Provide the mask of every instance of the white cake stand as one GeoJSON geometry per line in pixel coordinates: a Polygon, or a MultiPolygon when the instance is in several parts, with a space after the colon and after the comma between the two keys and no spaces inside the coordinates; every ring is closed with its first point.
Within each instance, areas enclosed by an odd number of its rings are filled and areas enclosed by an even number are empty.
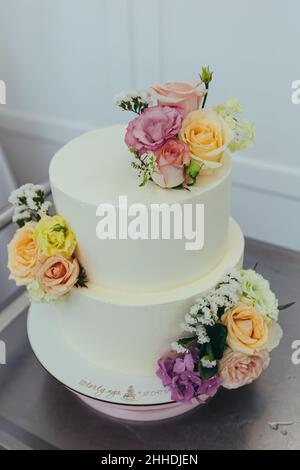
{"type": "Polygon", "coordinates": [[[36,304],[31,305],[27,322],[29,340],[34,353],[41,364],[50,374],[71,391],[82,401],[93,409],[116,418],[131,420],[148,421],[160,420],[180,415],[194,409],[199,404],[187,405],[171,401],[169,390],[164,387],[156,376],[130,376],[120,373],[114,373],[100,367],[96,364],[89,362],[77,351],[66,344],[63,340],[60,329],[59,318],[47,304],[36,304]]]}

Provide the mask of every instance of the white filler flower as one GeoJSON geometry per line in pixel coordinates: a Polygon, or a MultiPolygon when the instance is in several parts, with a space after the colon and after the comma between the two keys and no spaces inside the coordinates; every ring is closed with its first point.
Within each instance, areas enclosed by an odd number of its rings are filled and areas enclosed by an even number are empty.
{"type": "Polygon", "coordinates": [[[217,362],[216,360],[211,360],[206,356],[205,356],[201,358],[201,363],[203,367],[208,368],[214,368],[216,366],[217,362]]]}

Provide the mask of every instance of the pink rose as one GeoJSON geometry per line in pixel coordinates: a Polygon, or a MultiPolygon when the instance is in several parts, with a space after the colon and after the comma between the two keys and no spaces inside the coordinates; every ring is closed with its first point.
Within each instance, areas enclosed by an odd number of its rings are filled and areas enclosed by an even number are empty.
{"type": "Polygon", "coordinates": [[[230,389],[234,389],[251,383],[259,377],[263,371],[263,370],[267,368],[270,360],[268,352],[265,350],[248,355],[243,353],[233,351],[229,348],[227,348],[222,359],[219,363],[219,374],[223,380],[223,387],[230,389]]]}
{"type": "Polygon", "coordinates": [[[208,92],[205,89],[201,88],[202,82],[198,82],[193,84],[184,82],[174,82],[172,83],[168,83],[161,85],[153,85],[150,89],[150,93],[158,100],[158,104],[164,106],[176,105],[182,108],[186,114],[192,111],[198,110],[202,101],[203,96],[208,92]]]}
{"type": "Polygon", "coordinates": [[[37,271],[37,280],[44,291],[58,297],[68,293],[77,282],[79,274],[79,266],[78,261],[74,258],[68,259],[61,255],[54,255],[47,258],[37,271]]]}
{"type": "Polygon", "coordinates": [[[135,148],[141,155],[149,151],[153,152],[163,145],[167,140],[175,136],[179,133],[183,119],[183,113],[179,108],[166,106],[154,106],[145,109],[141,114],[130,122],[127,128],[125,139],[126,146],[135,148]]]}
{"type": "Polygon", "coordinates": [[[153,181],[160,186],[164,188],[170,188],[175,187],[183,183],[185,179],[185,167],[189,164],[191,159],[188,145],[174,138],[169,140],[160,148],[155,152],[157,169],[152,176],[153,181]]]}

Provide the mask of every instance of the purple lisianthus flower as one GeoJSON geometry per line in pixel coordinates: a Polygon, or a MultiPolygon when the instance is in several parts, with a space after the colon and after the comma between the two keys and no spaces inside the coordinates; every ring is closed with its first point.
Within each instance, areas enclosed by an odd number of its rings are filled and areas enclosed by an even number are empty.
{"type": "Polygon", "coordinates": [[[201,402],[205,402],[208,397],[213,397],[217,392],[219,388],[222,384],[223,382],[222,378],[216,375],[211,378],[206,380],[202,380],[202,383],[198,391],[199,395],[198,396],[198,401],[201,402]]]}
{"type": "Polygon", "coordinates": [[[157,371],[157,375],[161,380],[164,386],[168,386],[171,391],[171,399],[175,401],[190,404],[191,404],[194,398],[200,403],[204,403],[208,397],[214,396],[223,381],[219,376],[215,376],[207,380],[201,380],[198,370],[195,370],[195,364],[197,360],[197,354],[194,350],[184,353],[180,353],[165,358],[161,358],[158,362],[159,368],[157,371]]]}
{"type": "Polygon", "coordinates": [[[136,149],[140,155],[150,151],[153,152],[158,149],[169,139],[176,136],[180,131],[184,115],[184,114],[181,108],[168,106],[153,106],[147,108],[137,117],[130,122],[127,128],[125,138],[125,142],[128,147],[136,149]]]}

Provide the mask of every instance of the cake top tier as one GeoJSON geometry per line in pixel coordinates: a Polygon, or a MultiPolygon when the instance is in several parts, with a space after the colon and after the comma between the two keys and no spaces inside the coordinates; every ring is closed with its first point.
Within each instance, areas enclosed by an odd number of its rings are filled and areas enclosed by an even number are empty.
{"type": "Polygon", "coordinates": [[[231,170],[231,161],[228,155],[224,158],[222,167],[207,175],[203,174],[198,178],[196,183],[189,190],[183,189],[169,191],[161,188],[152,182],[143,187],[138,187],[135,170],[130,165],[132,158],[124,142],[124,135],[127,127],[123,125],[116,125],[95,130],[84,134],[68,143],[55,154],[50,165],[50,180],[52,185],[69,197],[79,202],[95,206],[103,202],[117,204],[119,195],[125,195],[128,199],[128,203],[139,202],[146,204],[155,203],[167,203],[187,201],[197,195],[211,190],[227,178],[231,170]]]}
{"type": "MultiPolygon", "coordinates": [[[[53,196],[57,212],[65,217],[77,236],[79,260],[88,273],[90,282],[97,286],[130,292],[156,292],[174,288],[195,281],[215,267],[225,254],[228,236],[231,160],[229,155],[225,155],[221,166],[208,175],[200,174],[191,189],[164,189],[150,180],[144,187],[139,187],[135,171],[130,164],[130,154],[124,143],[125,126],[114,126],[93,131],[83,135],[69,143],[54,156],[50,169],[50,178],[53,196]],[[121,227],[127,232],[125,237],[113,231],[113,237],[96,235],[100,214],[96,208],[109,204],[117,208],[115,216],[119,221],[119,214],[125,212],[119,210],[119,196],[126,196],[129,210],[138,202],[141,208],[147,207],[147,221],[141,233],[127,236],[128,228],[121,227]],[[160,224],[160,233],[157,239],[150,233],[153,204],[168,207],[174,203],[178,203],[180,215],[174,216],[165,214],[164,221],[170,220],[170,237],[162,236],[163,223],[160,224]],[[204,236],[204,246],[189,251],[186,246],[186,232],[197,227],[200,237],[204,236]],[[196,210],[199,206],[204,207],[204,221],[198,211],[196,221],[196,210]],[[175,233],[175,226],[180,228],[182,237],[175,233]]],[[[121,222],[116,222],[119,231],[121,222]]],[[[102,217],[102,222],[107,219],[102,217]]]]}

